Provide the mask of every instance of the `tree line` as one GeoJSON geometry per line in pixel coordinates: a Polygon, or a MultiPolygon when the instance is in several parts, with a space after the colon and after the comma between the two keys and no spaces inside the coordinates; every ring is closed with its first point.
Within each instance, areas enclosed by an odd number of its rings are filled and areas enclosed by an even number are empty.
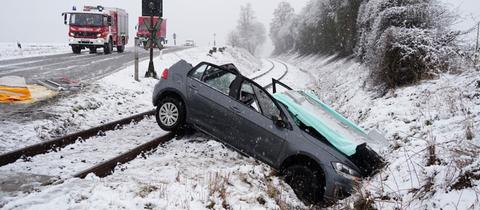
{"type": "Polygon", "coordinates": [[[275,47],[274,54],[297,52],[304,55],[313,54],[330,55],[334,54],[343,57],[353,57],[370,67],[373,80],[376,84],[391,88],[414,83],[434,76],[441,71],[449,71],[455,68],[455,58],[458,51],[457,42],[458,32],[452,31],[449,26],[455,18],[438,0],[310,0],[302,11],[297,14],[289,3],[281,2],[275,10],[273,19],[270,25],[270,36],[275,47]]]}

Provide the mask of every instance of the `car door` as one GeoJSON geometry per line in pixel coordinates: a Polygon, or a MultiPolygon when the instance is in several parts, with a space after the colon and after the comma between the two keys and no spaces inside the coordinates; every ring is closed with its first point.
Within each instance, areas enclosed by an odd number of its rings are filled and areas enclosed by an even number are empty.
{"type": "Polygon", "coordinates": [[[234,139],[235,141],[230,121],[234,114],[233,113],[230,107],[234,99],[229,96],[230,92],[230,87],[235,79],[237,78],[237,75],[220,67],[204,63],[195,68],[190,73],[187,80],[187,95],[189,103],[187,114],[190,120],[200,129],[209,134],[214,136],[227,143],[233,144],[234,139]]]}
{"type": "Polygon", "coordinates": [[[270,95],[261,87],[257,84],[245,79],[239,88],[237,99],[234,103],[238,110],[237,115],[237,120],[234,121],[236,127],[238,125],[239,135],[239,140],[238,141],[240,150],[254,157],[273,165],[277,161],[285,143],[285,140],[292,134],[290,129],[277,126],[273,119],[284,116],[270,95]]]}

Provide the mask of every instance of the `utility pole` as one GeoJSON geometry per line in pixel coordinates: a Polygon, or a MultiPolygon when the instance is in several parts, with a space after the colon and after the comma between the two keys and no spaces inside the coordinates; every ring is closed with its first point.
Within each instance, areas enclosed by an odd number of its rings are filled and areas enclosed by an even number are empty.
{"type": "MultiPolygon", "coordinates": [[[[156,43],[155,37],[156,33],[156,28],[154,25],[154,19],[155,7],[155,3],[152,1],[150,1],[148,6],[151,11],[150,18],[150,29],[149,27],[150,35],[150,47],[149,45],[150,51],[150,59],[148,69],[145,75],[146,78],[150,77],[155,78],[157,78],[157,74],[155,71],[153,60],[153,53],[154,43],[156,43]]],[[[161,21],[160,16],[159,18],[156,22],[161,21]]]]}

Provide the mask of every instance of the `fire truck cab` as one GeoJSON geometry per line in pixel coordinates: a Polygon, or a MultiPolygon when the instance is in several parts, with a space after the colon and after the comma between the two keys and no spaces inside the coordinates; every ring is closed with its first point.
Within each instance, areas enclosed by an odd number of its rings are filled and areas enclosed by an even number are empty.
{"type": "Polygon", "coordinates": [[[85,6],[83,10],[78,12],[74,6],[72,12],[66,12],[62,14],[64,17],[64,23],[69,26],[68,36],[69,44],[72,48],[73,53],[80,54],[82,49],[89,49],[91,53],[96,53],[98,48],[103,48],[105,54],[110,54],[115,46],[117,48],[117,52],[123,53],[128,42],[129,37],[128,24],[128,14],[125,10],[117,8],[106,8],[102,6],[85,6]]]}

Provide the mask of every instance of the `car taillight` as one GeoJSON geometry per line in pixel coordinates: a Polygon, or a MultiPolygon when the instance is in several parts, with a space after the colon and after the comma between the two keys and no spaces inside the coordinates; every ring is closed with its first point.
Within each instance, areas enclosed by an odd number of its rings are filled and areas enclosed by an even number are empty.
{"type": "Polygon", "coordinates": [[[164,69],[164,70],[162,74],[161,78],[165,80],[168,78],[168,72],[169,74],[168,69],[164,69]]]}

